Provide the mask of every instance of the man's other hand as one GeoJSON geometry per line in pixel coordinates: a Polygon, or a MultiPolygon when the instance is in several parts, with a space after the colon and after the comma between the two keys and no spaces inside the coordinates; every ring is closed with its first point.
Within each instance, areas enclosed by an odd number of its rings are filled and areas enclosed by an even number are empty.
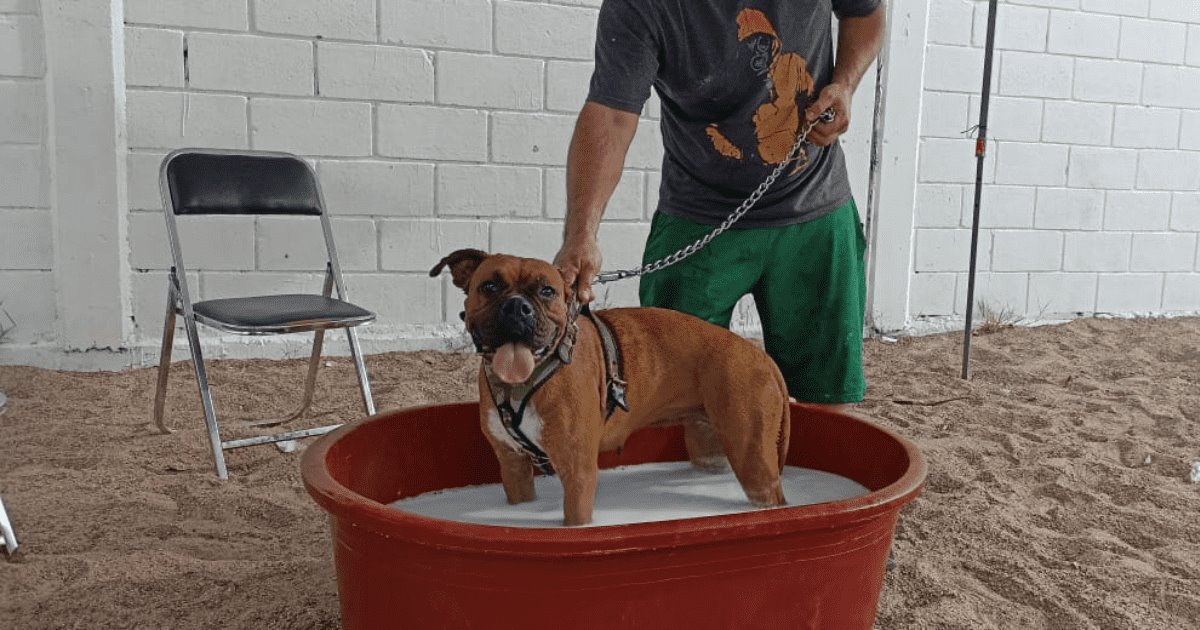
{"type": "Polygon", "coordinates": [[[587,304],[593,301],[594,295],[591,284],[592,279],[598,274],[602,265],[602,254],[596,239],[591,237],[586,237],[578,239],[567,239],[555,258],[553,263],[560,271],[565,279],[568,290],[575,289],[580,304],[587,304]]]}
{"type": "Polygon", "coordinates": [[[832,108],[836,116],[832,122],[817,124],[808,136],[808,141],[819,146],[829,146],[849,128],[852,92],[848,86],[836,82],[828,85],[822,90],[818,98],[805,112],[805,118],[809,121],[817,120],[820,115],[828,109],[832,108]]]}

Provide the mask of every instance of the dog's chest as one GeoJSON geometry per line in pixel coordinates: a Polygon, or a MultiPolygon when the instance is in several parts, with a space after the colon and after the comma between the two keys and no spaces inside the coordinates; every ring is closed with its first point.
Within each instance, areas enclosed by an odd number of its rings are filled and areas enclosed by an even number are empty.
{"type": "MultiPolygon", "coordinates": [[[[534,406],[531,402],[525,407],[524,412],[519,424],[520,431],[536,446],[540,449],[545,450],[541,440],[543,428],[543,422],[534,406]]],[[[504,425],[499,412],[495,407],[490,407],[488,411],[486,429],[491,436],[512,449],[520,451],[524,450],[521,446],[510,434],[504,425]]]]}

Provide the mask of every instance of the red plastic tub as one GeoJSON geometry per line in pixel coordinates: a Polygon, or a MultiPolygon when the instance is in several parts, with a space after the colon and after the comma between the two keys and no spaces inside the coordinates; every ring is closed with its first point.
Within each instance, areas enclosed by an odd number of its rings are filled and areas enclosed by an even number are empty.
{"type": "MultiPolygon", "coordinates": [[[[312,496],[330,515],[343,624],[346,629],[656,628],[871,630],[899,509],[922,491],[927,467],[915,446],[895,434],[849,415],[794,405],[788,464],[827,471],[855,480],[872,491],[865,496],[828,503],[681,520],[586,528],[510,528],[430,519],[387,506],[398,499],[440,489],[499,482],[498,464],[479,427],[476,403],[393,411],[344,426],[310,446],[302,460],[304,483],[312,496]]],[[[686,461],[681,429],[647,429],[632,435],[621,456],[602,455],[601,467],[665,461],[686,461]]]]}

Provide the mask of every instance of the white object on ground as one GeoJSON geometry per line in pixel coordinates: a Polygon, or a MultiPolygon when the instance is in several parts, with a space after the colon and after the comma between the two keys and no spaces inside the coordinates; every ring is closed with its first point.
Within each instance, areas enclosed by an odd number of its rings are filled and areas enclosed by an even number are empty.
{"type": "Polygon", "coordinates": [[[12,527],[5,509],[2,499],[0,499],[0,540],[2,540],[6,552],[10,555],[16,552],[18,545],[15,533],[12,527]]]}
{"type": "MultiPolygon", "coordinates": [[[[592,526],[631,524],[755,511],[731,472],[713,474],[693,469],[688,462],[667,462],[623,467],[600,471],[592,526]]],[[[533,528],[562,526],[562,486],[558,479],[538,475],[535,479],[537,500],[517,505],[508,505],[500,484],[473,486],[432,492],[396,501],[391,506],[404,511],[439,519],[478,524],[533,528]]],[[[784,493],[789,507],[827,502],[865,495],[870,491],[853,480],[826,472],[789,466],[785,468],[783,476],[784,493]]]]}
{"type": "Polygon", "coordinates": [[[296,451],[298,447],[298,444],[296,440],[285,440],[283,441],[275,442],[275,445],[280,452],[287,453],[292,453],[296,451]]]}
{"type": "Polygon", "coordinates": [[[2,392],[0,392],[0,414],[3,414],[5,410],[5,406],[7,401],[7,396],[2,392]]]}
{"type": "Polygon", "coordinates": [[[1190,479],[1192,483],[1200,483],[1200,461],[1196,461],[1191,464],[1190,479]]]}

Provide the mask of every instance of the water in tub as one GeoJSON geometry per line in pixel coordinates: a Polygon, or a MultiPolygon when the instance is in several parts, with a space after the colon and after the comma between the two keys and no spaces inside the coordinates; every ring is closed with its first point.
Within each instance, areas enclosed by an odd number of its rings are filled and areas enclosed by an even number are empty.
{"type": "MultiPolygon", "coordinates": [[[[688,462],[668,462],[628,466],[600,471],[592,526],[618,525],[731,514],[753,510],[732,472],[715,474],[694,469],[688,462]]],[[[562,486],[557,478],[538,476],[535,480],[537,500],[509,506],[499,484],[447,489],[404,499],[391,504],[398,509],[439,519],[478,524],[519,527],[560,527],[562,520],[562,486]]],[[[865,495],[870,491],[853,480],[823,471],[787,466],[783,474],[784,494],[790,506],[817,504],[865,495]]]]}

